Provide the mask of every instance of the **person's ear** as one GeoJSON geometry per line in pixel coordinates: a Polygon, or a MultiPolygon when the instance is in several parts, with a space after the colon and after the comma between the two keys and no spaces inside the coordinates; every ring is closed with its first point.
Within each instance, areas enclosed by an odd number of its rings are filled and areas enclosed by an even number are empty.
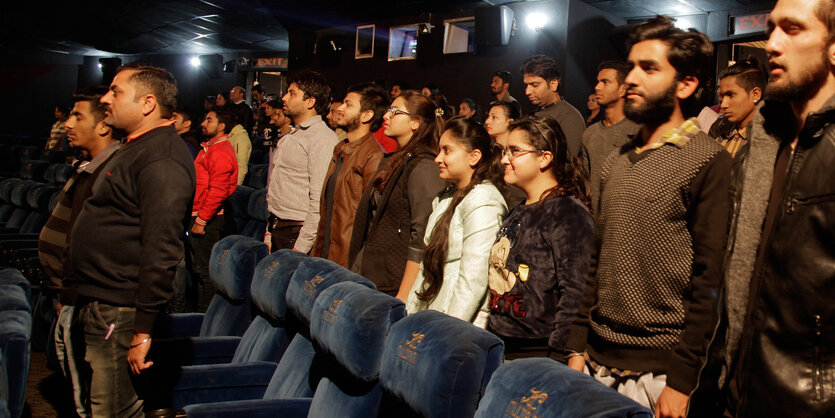
{"type": "Polygon", "coordinates": [[[754,104],[758,103],[761,100],[762,96],[762,92],[760,88],[759,87],[755,87],[750,91],[750,96],[753,100],[754,104]]]}
{"type": "Polygon", "coordinates": [[[697,77],[691,76],[685,76],[683,79],[679,80],[676,90],[676,97],[680,100],[684,100],[690,97],[695,93],[699,86],[699,81],[697,77]]]}
{"type": "Polygon", "coordinates": [[[192,121],[191,120],[187,120],[183,122],[183,128],[187,130],[190,130],[192,125],[192,121]]]}
{"type": "Polygon", "coordinates": [[[112,128],[108,125],[107,125],[103,120],[98,122],[95,128],[95,131],[97,135],[101,137],[105,137],[109,135],[111,132],[112,128]]]}
{"type": "Polygon", "coordinates": [[[316,98],[311,96],[306,99],[304,99],[305,107],[306,105],[307,110],[314,109],[316,104],[316,98]]]}
{"type": "Polygon", "coordinates": [[[559,80],[555,79],[548,82],[549,85],[549,89],[554,92],[557,92],[559,84],[559,80]]]}
{"type": "Polygon", "coordinates": [[[360,115],[360,119],[361,123],[366,124],[370,122],[373,119],[374,115],[374,111],[369,109],[370,110],[362,111],[360,115]]]}
{"type": "Polygon", "coordinates": [[[225,133],[225,123],[221,122],[217,124],[217,132],[220,133],[225,133]]]}
{"type": "Polygon", "coordinates": [[[150,114],[157,108],[158,104],[155,97],[151,94],[147,94],[139,98],[140,109],[145,116],[150,114]]]}
{"type": "Polygon", "coordinates": [[[540,170],[545,171],[548,169],[553,160],[553,154],[549,151],[544,151],[540,153],[538,160],[540,170]]]}
{"type": "Polygon", "coordinates": [[[471,168],[475,168],[477,164],[478,164],[482,157],[482,154],[480,150],[476,149],[475,148],[472,152],[471,150],[468,160],[468,162],[471,168]]]}
{"type": "Polygon", "coordinates": [[[619,98],[624,98],[626,94],[627,88],[628,90],[628,85],[625,83],[620,83],[618,89],[619,98]]]}
{"type": "Polygon", "coordinates": [[[420,126],[420,120],[416,118],[414,118],[410,120],[410,128],[414,133],[420,126]]]}

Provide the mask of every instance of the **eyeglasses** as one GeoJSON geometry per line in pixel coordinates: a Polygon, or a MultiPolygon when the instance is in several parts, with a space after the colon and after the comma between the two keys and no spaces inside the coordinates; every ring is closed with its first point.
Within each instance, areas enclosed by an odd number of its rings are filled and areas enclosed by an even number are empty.
{"type": "Polygon", "coordinates": [[[509,160],[513,160],[518,157],[529,153],[541,153],[547,151],[543,149],[532,149],[528,150],[524,149],[520,149],[513,147],[508,148],[502,148],[502,156],[507,156],[509,160]]]}
{"type": "Polygon", "coordinates": [[[406,111],[393,107],[388,109],[386,113],[390,114],[391,116],[390,117],[392,118],[400,114],[404,114],[408,116],[412,116],[410,115],[412,114],[406,111]]]}

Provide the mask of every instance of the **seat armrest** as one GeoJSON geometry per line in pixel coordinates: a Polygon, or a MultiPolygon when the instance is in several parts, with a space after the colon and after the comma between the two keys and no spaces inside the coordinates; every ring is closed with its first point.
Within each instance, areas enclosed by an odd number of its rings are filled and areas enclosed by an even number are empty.
{"type": "Polygon", "coordinates": [[[217,337],[196,337],[155,339],[151,349],[151,357],[155,363],[175,366],[230,363],[234,356],[235,352],[241,341],[241,337],[233,336],[219,336],[217,337]]]}
{"type": "MultiPolygon", "coordinates": [[[[189,405],[184,408],[188,417],[204,417],[229,418],[261,416],[266,417],[299,418],[307,417],[312,400],[311,398],[298,398],[300,399],[256,400],[250,400],[199,404],[189,405]]],[[[339,411],[334,411],[336,415],[339,411]]]]}
{"type": "Polygon", "coordinates": [[[203,320],[205,315],[202,313],[176,313],[163,316],[156,323],[153,334],[156,338],[176,338],[195,337],[199,336],[203,320]]]}
{"type": "Polygon", "coordinates": [[[180,408],[190,404],[252,399],[258,399],[262,398],[277,367],[277,363],[269,362],[253,362],[255,363],[187,366],[182,368],[181,373],[172,393],[173,407],[180,408]]]}

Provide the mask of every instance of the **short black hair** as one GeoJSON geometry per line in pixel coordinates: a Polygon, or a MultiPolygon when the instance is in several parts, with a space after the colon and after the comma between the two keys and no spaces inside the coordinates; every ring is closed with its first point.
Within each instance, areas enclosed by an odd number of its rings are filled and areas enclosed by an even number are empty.
{"type": "Polygon", "coordinates": [[[399,86],[401,90],[409,90],[411,85],[407,82],[402,80],[396,80],[392,83],[392,87],[395,86],[399,86]]]}
{"type": "Polygon", "coordinates": [[[178,106],[176,98],[178,91],[176,81],[171,73],[164,68],[138,63],[129,63],[119,67],[118,72],[130,70],[136,72],[129,77],[129,81],[134,82],[140,87],[136,89],[136,100],[140,95],[149,93],[153,94],[160,109],[162,118],[170,118],[174,109],[178,106]]]}
{"type": "Polygon", "coordinates": [[[752,57],[736,63],[722,71],[719,76],[720,80],[731,76],[736,77],[736,83],[746,91],[746,93],[750,93],[756,86],[763,90],[766,84],[766,74],[756,58],[752,57]]]}
{"type": "Polygon", "coordinates": [[[262,84],[256,84],[251,88],[251,92],[254,92],[265,93],[266,90],[265,89],[262,84]]]}
{"type": "Polygon", "coordinates": [[[275,109],[282,109],[283,107],[283,101],[280,99],[272,99],[267,101],[266,105],[271,107],[275,109]]]}
{"type": "Polygon", "coordinates": [[[543,55],[537,55],[529,58],[524,61],[520,69],[520,73],[524,76],[526,74],[532,74],[548,81],[556,80],[560,82],[560,73],[556,61],[551,57],[543,55]]]}
{"type": "Polygon", "coordinates": [[[672,18],[664,16],[656,16],[637,27],[630,37],[628,42],[630,46],[643,41],[658,40],[668,45],[669,49],[667,59],[677,72],[677,80],[682,80],[686,77],[693,77],[699,80],[698,88],[695,93],[682,102],[682,111],[686,118],[695,116],[701,109],[712,68],[713,60],[713,45],[707,36],[691,28],[686,31],[676,27],[672,18]]]}
{"type": "Polygon", "coordinates": [[[224,124],[224,134],[229,134],[236,124],[236,119],[235,115],[231,112],[223,108],[218,107],[214,107],[208,112],[215,112],[218,122],[224,124]]]}
{"type": "Polygon", "coordinates": [[[503,82],[504,83],[510,84],[512,80],[512,77],[510,72],[506,71],[496,71],[492,76],[500,78],[503,82]]]}
{"type": "Polygon", "coordinates": [[[598,73],[605,69],[611,69],[616,71],[617,75],[616,77],[618,84],[624,84],[626,77],[632,68],[632,64],[628,62],[624,61],[614,60],[608,60],[600,63],[598,67],[598,73]]]}
{"type": "Polygon", "coordinates": [[[370,129],[373,133],[379,130],[383,122],[383,117],[388,106],[388,94],[381,86],[370,83],[360,83],[352,85],[348,88],[347,93],[358,93],[361,97],[360,103],[361,111],[373,110],[374,115],[371,121],[370,129]]]}
{"type": "MultiPolygon", "coordinates": [[[[90,102],[90,111],[93,115],[96,123],[102,121],[106,116],[105,112],[108,106],[100,101],[103,96],[106,95],[109,89],[108,86],[100,85],[82,87],[75,91],[72,97],[73,102],[90,102]]],[[[64,114],[68,114],[66,110],[64,114]]]]}
{"type": "Polygon", "coordinates": [[[329,99],[331,90],[326,81],[324,76],[320,73],[309,69],[303,69],[291,75],[288,79],[288,85],[292,84],[296,84],[300,90],[304,93],[304,100],[313,97],[315,100],[314,109],[318,115],[324,115],[328,110],[330,104],[329,99]]]}

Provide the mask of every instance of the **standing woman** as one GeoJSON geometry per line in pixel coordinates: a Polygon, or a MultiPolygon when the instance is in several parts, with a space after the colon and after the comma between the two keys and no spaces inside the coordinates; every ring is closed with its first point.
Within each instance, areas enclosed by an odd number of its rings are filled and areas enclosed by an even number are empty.
{"type": "Polygon", "coordinates": [[[499,101],[491,103],[487,118],[485,122],[485,126],[492,139],[502,147],[506,147],[507,143],[507,138],[510,132],[509,129],[510,124],[519,120],[521,116],[521,111],[518,102],[499,101]]]}
{"type": "Polygon", "coordinates": [[[445,184],[439,177],[439,168],[433,161],[438,149],[438,140],[443,122],[442,113],[433,101],[414,90],[407,90],[394,100],[390,108],[385,114],[385,135],[395,139],[399,150],[384,157],[377,176],[365,190],[358,206],[352,233],[349,255],[349,265],[352,270],[371,280],[380,291],[405,300],[407,289],[399,294],[402,281],[414,282],[423,254],[424,245],[423,240],[427,219],[432,210],[431,201],[443,188],[445,184]]]}
{"type": "Polygon", "coordinates": [[[530,117],[512,125],[502,161],[505,167],[505,181],[524,190],[527,197],[525,202],[514,209],[504,221],[490,255],[490,317],[488,329],[504,340],[506,359],[524,357],[551,357],[561,361],[564,357],[566,341],[581,299],[593,246],[593,219],[588,209],[589,200],[584,178],[575,159],[567,157],[567,142],[559,124],[551,118],[530,117]]]}
{"type": "Polygon", "coordinates": [[[488,266],[491,244],[507,211],[505,200],[497,185],[503,186],[499,147],[495,146],[483,126],[468,117],[456,117],[447,122],[440,140],[440,150],[435,160],[440,168],[440,177],[452,185],[434,200],[425,238],[426,245],[420,270],[408,295],[406,306],[409,315],[429,308],[484,327],[487,318],[488,266]]]}

